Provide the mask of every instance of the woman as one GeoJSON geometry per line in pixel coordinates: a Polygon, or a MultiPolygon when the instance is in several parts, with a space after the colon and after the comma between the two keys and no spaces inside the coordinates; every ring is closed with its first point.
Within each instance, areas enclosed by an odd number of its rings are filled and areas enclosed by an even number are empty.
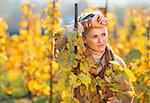
{"type": "MultiPolygon", "coordinates": [[[[90,69],[90,71],[89,71],[93,77],[97,77],[98,76],[102,78],[103,80],[104,76],[104,73],[106,69],[109,65],[109,61],[115,61],[123,67],[127,67],[126,66],[124,62],[119,56],[115,55],[110,45],[108,45],[108,33],[106,25],[108,24],[107,19],[99,12],[90,12],[92,13],[85,14],[80,16],[79,21],[79,32],[81,32],[83,37],[86,48],[85,52],[84,53],[85,59],[94,64],[95,64],[95,67],[90,69]]],[[[127,95],[123,96],[124,97],[120,101],[116,99],[114,94],[112,93],[104,93],[104,96],[106,96],[105,102],[102,99],[101,101],[98,93],[91,93],[92,99],[92,103],[104,103],[107,101],[107,103],[120,103],[118,102],[125,103],[130,103],[131,100],[130,99],[127,95]]],[[[124,78],[119,78],[112,72],[111,72],[113,77],[116,82],[120,83],[125,86],[121,89],[124,90],[126,92],[130,90],[132,90],[131,89],[127,82],[124,78]]],[[[58,47],[60,47],[64,44],[63,43],[67,42],[66,36],[70,33],[69,32],[73,30],[74,29],[72,29],[74,25],[70,25],[66,28],[65,33],[62,37],[61,41],[57,43],[58,47]]],[[[87,97],[81,96],[80,91],[80,87],[74,90],[74,97],[76,97],[80,102],[81,103],[85,103],[87,97]]],[[[99,88],[98,86],[97,89],[99,88]]]]}

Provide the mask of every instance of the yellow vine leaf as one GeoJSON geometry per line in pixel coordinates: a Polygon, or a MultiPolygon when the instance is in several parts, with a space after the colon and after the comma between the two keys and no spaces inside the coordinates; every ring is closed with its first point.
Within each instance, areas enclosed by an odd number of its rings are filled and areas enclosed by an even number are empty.
{"type": "Polygon", "coordinates": [[[136,78],[134,74],[130,69],[126,68],[124,70],[128,76],[130,81],[135,82],[136,80],[136,78]]]}

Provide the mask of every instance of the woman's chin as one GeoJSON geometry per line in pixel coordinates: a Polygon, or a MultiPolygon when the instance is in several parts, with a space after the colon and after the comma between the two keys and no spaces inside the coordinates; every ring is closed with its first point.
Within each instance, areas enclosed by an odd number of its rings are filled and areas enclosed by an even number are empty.
{"type": "Polygon", "coordinates": [[[103,52],[105,49],[105,47],[100,48],[98,50],[99,52],[103,52]]]}

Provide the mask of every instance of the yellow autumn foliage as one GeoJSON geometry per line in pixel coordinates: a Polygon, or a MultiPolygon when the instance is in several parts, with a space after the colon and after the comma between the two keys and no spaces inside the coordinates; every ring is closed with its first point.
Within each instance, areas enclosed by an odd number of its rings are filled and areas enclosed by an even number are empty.
{"type": "MultiPolygon", "coordinates": [[[[43,18],[39,13],[33,13],[32,10],[33,5],[29,3],[25,3],[21,6],[22,14],[21,20],[20,20],[18,34],[8,35],[8,26],[6,22],[0,17],[0,76],[0,86],[3,92],[7,94],[12,95],[18,88],[7,86],[13,81],[14,81],[21,76],[23,76],[25,84],[22,89],[29,91],[32,95],[41,96],[49,96],[51,88],[50,89],[49,82],[50,78],[53,77],[53,82],[57,84],[55,89],[61,88],[62,92],[61,95],[63,100],[62,102],[66,103],[71,101],[72,93],[71,88],[65,85],[70,84],[64,80],[69,80],[71,86],[74,85],[74,87],[81,85],[82,82],[88,87],[92,81],[90,77],[82,72],[78,77],[74,75],[68,76],[67,71],[69,71],[72,63],[75,68],[77,65],[77,61],[71,62],[71,60],[66,61],[62,61],[62,64],[57,63],[56,60],[51,58],[54,51],[54,44],[55,42],[54,37],[54,33],[60,29],[59,23],[60,17],[60,12],[59,8],[53,8],[52,2],[50,2],[45,10],[45,14],[43,18]],[[60,75],[63,77],[61,79],[57,77],[59,72],[63,69],[65,73],[60,75]],[[52,75],[50,75],[50,70],[52,69],[52,75]],[[41,32],[44,28],[44,33],[41,32]]],[[[134,87],[139,89],[135,90],[137,96],[139,95],[138,99],[140,100],[140,103],[145,103],[144,98],[145,99],[147,95],[143,88],[149,86],[150,84],[149,78],[147,74],[150,70],[149,60],[148,56],[150,52],[148,48],[149,48],[149,41],[147,38],[149,34],[148,33],[147,28],[150,27],[148,23],[150,21],[149,10],[138,8],[140,9],[129,9],[124,17],[124,27],[120,27],[116,28],[118,25],[117,19],[115,14],[110,12],[107,14],[110,24],[108,27],[110,35],[110,42],[116,54],[120,55],[121,57],[126,58],[126,62],[132,62],[128,64],[128,69],[125,69],[125,71],[128,75],[130,80],[135,83],[134,87]],[[116,29],[116,35],[114,32],[116,29]],[[129,56],[129,58],[126,57],[129,56]]],[[[76,59],[83,58],[78,54],[82,54],[84,50],[82,43],[84,42],[81,38],[77,40],[77,44],[80,45],[77,49],[78,50],[77,55],[70,54],[72,53],[67,51],[61,54],[66,56],[61,60],[65,60],[71,56],[75,56],[72,58],[78,58],[76,59]]],[[[84,68],[80,68],[85,72],[87,72],[84,68]]],[[[58,6],[56,1],[56,7],[58,6]]],[[[136,94],[128,93],[134,95],[136,94]]],[[[59,35],[61,35],[61,31],[59,35]]]]}

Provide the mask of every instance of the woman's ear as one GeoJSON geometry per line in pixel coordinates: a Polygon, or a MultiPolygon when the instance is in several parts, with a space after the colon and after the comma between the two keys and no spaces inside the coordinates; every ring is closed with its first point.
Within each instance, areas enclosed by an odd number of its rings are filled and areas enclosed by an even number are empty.
{"type": "Polygon", "coordinates": [[[86,40],[85,42],[84,40],[84,44],[87,44],[86,40]]]}
{"type": "Polygon", "coordinates": [[[84,44],[87,44],[87,41],[85,35],[83,38],[84,44]]]}

